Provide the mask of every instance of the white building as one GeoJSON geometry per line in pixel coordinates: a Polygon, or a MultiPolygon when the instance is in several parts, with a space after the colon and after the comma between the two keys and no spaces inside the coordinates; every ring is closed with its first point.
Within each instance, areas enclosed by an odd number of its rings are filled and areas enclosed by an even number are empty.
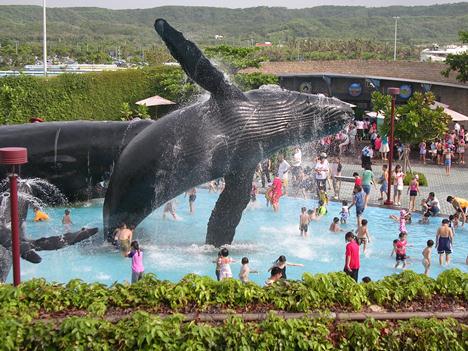
{"type": "Polygon", "coordinates": [[[455,54],[453,55],[461,54],[468,51],[468,46],[466,45],[462,46],[450,45],[440,48],[437,44],[433,44],[431,48],[428,48],[421,51],[420,56],[420,61],[425,62],[444,62],[448,54],[455,54]]]}

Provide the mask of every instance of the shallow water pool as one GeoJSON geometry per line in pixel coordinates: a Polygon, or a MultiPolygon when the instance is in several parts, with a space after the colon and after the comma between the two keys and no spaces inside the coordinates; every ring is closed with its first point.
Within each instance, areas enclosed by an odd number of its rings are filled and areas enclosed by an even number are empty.
{"type": "MultiPolygon", "coordinates": [[[[298,223],[301,206],[312,208],[318,206],[316,201],[284,197],[280,200],[280,213],[273,213],[270,207],[265,206],[264,197],[260,195],[256,204],[246,209],[237,230],[235,240],[230,248],[231,256],[239,261],[231,266],[235,278],[240,270],[240,259],[244,256],[249,257],[251,269],[259,270],[259,274],[252,274],[250,279],[262,285],[269,274],[267,270],[279,255],[285,255],[290,262],[302,263],[305,267],[288,267],[287,274],[289,279],[300,279],[304,271],[312,273],[342,271],[344,264],[344,252],[345,248],[344,233],[330,233],[328,229],[333,217],[338,215],[342,206],[338,203],[330,203],[328,215],[320,220],[309,225],[309,237],[303,238],[299,236],[298,223]]],[[[188,199],[181,195],[176,200],[178,220],[162,219],[162,208],[158,209],[138,227],[134,236],[144,251],[145,271],[155,273],[160,279],[179,280],[189,272],[214,277],[215,265],[211,262],[216,259],[217,249],[204,244],[207,223],[218,195],[199,188],[195,205],[195,214],[190,215],[188,211],[188,199]]],[[[50,281],[66,282],[76,277],[88,282],[96,281],[108,284],[118,281],[131,280],[131,260],[121,256],[115,248],[104,240],[101,231],[94,238],[82,243],[56,251],[45,251],[39,252],[43,259],[40,264],[32,264],[21,259],[22,280],[43,277],[50,281]]],[[[398,215],[397,211],[375,208],[367,208],[363,218],[368,218],[371,240],[366,253],[361,255],[360,278],[368,276],[375,280],[400,271],[394,268],[395,259],[390,257],[392,242],[398,235],[398,223],[388,218],[390,214],[398,215]]],[[[429,225],[414,224],[421,218],[416,214],[411,225],[407,225],[409,247],[407,253],[411,258],[408,268],[420,273],[424,271],[421,261],[421,253],[428,239],[434,240],[441,218],[432,218],[429,225]]],[[[49,208],[50,221],[43,223],[34,223],[32,213],[28,216],[27,233],[32,238],[61,234],[63,230],[61,223],[64,208],[49,208]]],[[[97,226],[102,229],[102,204],[96,203],[72,209],[73,231],[85,226],[97,226]]],[[[465,260],[468,253],[468,229],[457,229],[450,268],[459,268],[466,272],[465,260]]],[[[431,274],[433,278],[448,267],[439,266],[437,253],[433,249],[431,274]]],[[[356,228],[353,208],[348,224],[343,226],[345,231],[356,228]]],[[[8,281],[12,280],[11,272],[8,281]]]]}

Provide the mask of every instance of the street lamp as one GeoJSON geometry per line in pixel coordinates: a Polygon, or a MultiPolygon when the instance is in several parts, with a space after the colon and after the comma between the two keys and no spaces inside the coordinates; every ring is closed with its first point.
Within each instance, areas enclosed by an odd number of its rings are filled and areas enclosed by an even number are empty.
{"type": "Polygon", "coordinates": [[[396,96],[400,94],[400,89],[395,87],[389,87],[386,92],[392,97],[391,110],[391,118],[390,135],[389,144],[390,150],[390,154],[388,160],[388,177],[387,181],[388,185],[387,194],[387,200],[383,203],[388,206],[394,205],[391,199],[391,188],[392,162],[394,155],[394,132],[395,112],[395,108],[396,96]]]}
{"type": "Polygon", "coordinates": [[[47,43],[46,24],[46,0],[43,0],[43,67],[44,75],[46,78],[47,74],[47,43]]]}
{"type": "Polygon", "coordinates": [[[392,60],[396,61],[396,55],[397,39],[397,27],[398,19],[401,17],[397,16],[392,17],[395,19],[395,23],[394,38],[394,59],[392,60]]]}
{"type": "Polygon", "coordinates": [[[17,182],[17,176],[16,171],[19,165],[27,163],[27,149],[20,147],[8,147],[6,148],[0,148],[0,164],[9,165],[11,166],[11,173],[9,173],[10,191],[11,227],[12,239],[11,246],[12,244],[13,267],[13,278],[14,286],[18,286],[20,283],[20,251],[19,224],[18,205],[17,182]]]}

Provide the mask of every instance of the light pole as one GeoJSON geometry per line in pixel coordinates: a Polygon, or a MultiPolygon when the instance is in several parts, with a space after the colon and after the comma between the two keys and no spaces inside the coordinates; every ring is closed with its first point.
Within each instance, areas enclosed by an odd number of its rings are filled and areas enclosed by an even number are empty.
{"type": "Polygon", "coordinates": [[[397,49],[396,50],[397,44],[397,27],[399,16],[394,16],[393,18],[395,19],[395,23],[394,38],[394,59],[392,60],[396,61],[397,49]]]}
{"type": "Polygon", "coordinates": [[[395,112],[395,108],[396,96],[400,94],[400,89],[395,87],[389,87],[386,92],[392,97],[391,112],[391,119],[390,134],[389,145],[390,151],[389,149],[388,168],[388,177],[387,181],[388,185],[387,194],[387,200],[383,203],[388,206],[394,205],[391,199],[391,187],[392,163],[394,155],[394,132],[395,112]]]}
{"type": "Polygon", "coordinates": [[[27,149],[20,147],[9,147],[5,148],[0,148],[0,164],[11,165],[11,173],[9,174],[10,190],[10,197],[11,227],[12,239],[11,246],[12,244],[13,267],[13,278],[14,286],[18,286],[20,283],[20,251],[19,224],[18,205],[17,182],[17,176],[16,172],[18,165],[27,163],[27,149]]]}
{"type": "Polygon", "coordinates": [[[43,67],[44,75],[46,78],[47,74],[47,42],[46,23],[46,0],[43,0],[43,67]]]}

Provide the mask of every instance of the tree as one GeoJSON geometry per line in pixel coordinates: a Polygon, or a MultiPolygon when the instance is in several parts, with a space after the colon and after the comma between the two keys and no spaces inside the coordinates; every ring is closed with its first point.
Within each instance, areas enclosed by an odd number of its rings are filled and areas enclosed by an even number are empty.
{"type": "MultiPolygon", "coordinates": [[[[395,137],[405,144],[417,144],[422,141],[435,139],[442,136],[447,130],[448,125],[451,120],[450,116],[445,113],[443,107],[431,107],[435,101],[435,97],[433,93],[429,92],[424,94],[416,91],[413,96],[409,99],[407,103],[396,108],[396,117],[394,133],[395,137]]],[[[385,116],[384,123],[381,128],[381,132],[388,135],[390,131],[391,113],[391,97],[388,95],[384,95],[379,92],[374,92],[371,99],[374,111],[381,113],[385,116]]]]}
{"type": "MultiPolygon", "coordinates": [[[[448,77],[451,71],[457,72],[456,79],[461,82],[464,83],[468,81],[468,52],[463,52],[465,53],[454,55],[456,54],[449,54],[447,57],[445,62],[448,67],[443,71],[441,73],[443,76],[448,77]]],[[[468,43],[468,31],[460,31],[459,34],[460,40],[464,43],[468,43]]]]}

